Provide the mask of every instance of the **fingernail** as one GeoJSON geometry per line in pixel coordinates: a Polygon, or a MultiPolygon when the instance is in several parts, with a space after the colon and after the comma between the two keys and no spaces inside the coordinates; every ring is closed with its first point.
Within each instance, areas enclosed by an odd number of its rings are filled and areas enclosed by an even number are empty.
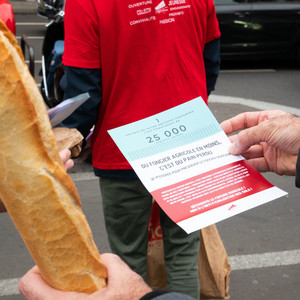
{"type": "Polygon", "coordinates": [[[234,143],[230,145],[228,149],[229,154],[233,154],[232,155],[236,154],[236,150],[235,152],[236,148],[236,147],[234,143]]]}

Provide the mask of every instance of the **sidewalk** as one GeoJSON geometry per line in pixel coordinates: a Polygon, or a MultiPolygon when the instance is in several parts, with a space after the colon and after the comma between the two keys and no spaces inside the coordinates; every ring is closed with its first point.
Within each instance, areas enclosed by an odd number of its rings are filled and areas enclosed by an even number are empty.
{"type": "Polygon", "coordinates": [[[14,0],[10,0],[8,1],[12,4],[13,10],[15,15],[26,14],[26,15],[31,14],[36,14],[37,12],[37,7],[38,5],[36,0],[17,0],[19,1],[14,0]]]}

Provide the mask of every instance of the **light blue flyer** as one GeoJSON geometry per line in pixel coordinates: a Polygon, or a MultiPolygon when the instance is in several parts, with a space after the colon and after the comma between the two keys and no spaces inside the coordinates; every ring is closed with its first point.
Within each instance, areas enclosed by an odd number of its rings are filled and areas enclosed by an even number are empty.
{"type": "Polygon", "coordinates": [[[213,115],[202,99],[200,97],[170,109],[136,122],[117,128],[108,131],[111,136],[144,185],[168,216],[188,233],[195,231],[287,194],[271,184],[241,156],[230,155],[227,150],[230,142],[213,115]]]}
{"type": "Polygon", "coordinates": [[[218,123],[204,102],[200,97],[168,110],[133,123],[117,128],[108,131],[120,150],[129,162],[166,151],[176,147],[185,145],[207,137],[222,131],[218,123]]]}

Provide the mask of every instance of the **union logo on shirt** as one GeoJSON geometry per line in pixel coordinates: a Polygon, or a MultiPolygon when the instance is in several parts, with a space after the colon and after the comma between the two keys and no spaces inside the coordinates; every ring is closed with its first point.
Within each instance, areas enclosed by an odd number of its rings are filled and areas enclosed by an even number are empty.
{"type": "MultiPolygon", "coordinates": [[[[155,21],[161,24],[165,24],[174,23],[178,17],[185,15],[185,10],[191,9],[191,5],[189,3],[190,0],[145,0],[130,4],[128,7],[130,10],[132,15],[131,20],[129,24],[132,26],[146,23],[155,21]]],[[[131,0],[136,1],[138,0],[131,0]]]]}
{"type": "Polygon", "coordinates": [[[169,11],[169,9],[164,0],[160,2],[155,8],[155,13],[157,14],[161,13],[165,13],[169,11]]]}

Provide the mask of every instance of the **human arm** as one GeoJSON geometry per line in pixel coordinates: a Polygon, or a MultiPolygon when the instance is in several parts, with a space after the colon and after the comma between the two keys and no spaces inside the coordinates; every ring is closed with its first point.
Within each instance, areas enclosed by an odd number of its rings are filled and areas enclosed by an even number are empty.
{"type": "Polygon", "coordinates": [[[77,109],[67,118],[59,125],[70,128],[76,128],[86,138],[89,133],[91,128],[95,125],[98,115],[101,98],[102,91],[101,74],[101,69],[91,69],[71,67],[66,67],[66,89],[64,98],[67,99],[78,95],[83,93],[88,92],[91,97],[77,109]]]}
{"type": "Polygon", "coordinates": [[[300,118],[280,110],[271,110],[267,111],[263,111],[243,113],[221,123],[221,126],[227,135],[242,129],[238,134],[230,137],[233,144],[229,147],[229,152],[234,155],[241,154],[257,169],[262,172],[271,171],[281,175],[295,175],[297,157],[300,146],[300,118]]]}
{"type": "Polygon", "coordinates": [[[21,294],[28,300],[32,299],[39,300],[55,299],[58,300],[107,300],[139,300],[137,299],[146,300],[154,299],[159,300],[193,300],[194,298],[182,294],[174,293],[169,293],[166,291],[154,291],[145,283],[141,277],[130,269],[117,255],[107,253],[101,255],[102,260],[107,267],[108,273],[108,282],[107,287],[92,294],[88,294],[73,292],[65,292],[54,289],[45,283],[41,277],[38,269],[36,266],[26,273],[21,279],[19,283],[19,289],[21,294]]]}
{"type": "Polygon", "coordinates": [[[206,78],[207,92],[208,97],[213,90],[214,90],[217,79],[219,74],[220,66],[220,38],[218,38],[206,44],[204,50],[203,55],[205,67],[206,78]]]}
{"type": "Polygon", "coordinates": [[[217,18],[214,2],[213,0],[207,0],[207,25],[205,38],[205,42],[203,54],[206,75],[207,95],[208,97],[212,91],[213,91],[219,74],[220,66],[220,36],[221,34],[219,28],[219,24],[217,18]]]}
{"type": "Polygon", "coordinates": [[[90,98],[65,120],[61,125],[65,127],[78,129],[85,139],[95,123],[98,116],[99,109],[102,93],[100,47],[100,38],[97,14],[92,0],[74,0],[65,2],[65,8],[64,26],[65,30],[63,63],[66,67],[65,83],[66,87],[64,98],[66,99],[87,92],[90,94],[90,98]]]}

